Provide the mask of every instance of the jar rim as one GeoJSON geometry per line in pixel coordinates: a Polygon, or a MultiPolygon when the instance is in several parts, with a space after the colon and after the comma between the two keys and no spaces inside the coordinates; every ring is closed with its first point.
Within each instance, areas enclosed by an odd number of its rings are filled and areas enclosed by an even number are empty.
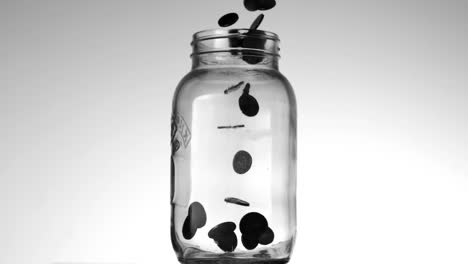
{"type": "Polygon", "coordinates": [[[280,41],[279,37],[276,33],[268,31],[260,30],[253,30],[245,28],[233,29],[221,29],[211,29],[199,31],[193,34],[193,38],[192,45],[196,42],[210,39],[225,38],[239,36],[248,36],[246,35],[253,36],[259,38],[269,39],[275,41],[280,41]]]}

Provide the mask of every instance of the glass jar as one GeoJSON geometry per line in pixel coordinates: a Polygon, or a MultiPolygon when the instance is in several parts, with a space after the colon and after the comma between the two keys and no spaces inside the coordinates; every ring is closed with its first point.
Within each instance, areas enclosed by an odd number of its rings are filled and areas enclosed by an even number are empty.
{"type": "Polygon", "coordinates": [[[172,147],[171,166],[171,240],[180,263],[287,263],[290,258],[296,236],[296,102],[293,90],[288,81],[278,70],[279,48],[279,37],[271,32],[243,29],[228,30],[218,29],[195,33],[193,41],[192,70],[182,80],[176,89],[173,100],[171,142],[172,147]]]}

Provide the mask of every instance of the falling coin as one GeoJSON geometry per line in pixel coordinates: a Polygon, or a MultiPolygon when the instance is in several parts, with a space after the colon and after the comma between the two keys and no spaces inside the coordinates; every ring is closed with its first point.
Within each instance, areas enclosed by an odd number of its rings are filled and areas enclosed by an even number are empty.
{"type": "Polygon", "coordinates": [[[271,9],[275,7],[276,5],[276,0],[244,0],[244,5],[247,10],[252,11],[262,10],[262,11],[271,9]]]}
{"type": "Polygon", "coordinates": [[[249,171],[252,165],[252,158],[250,154],[248,152],[241,150],[235,154],[233,161],[233,168],[236,173],[240,174],[244,174],[249,171]]]}
{"type": "MultiPolygon", "coordinates": [[[[254,30],[249,30],[249,31],[243,41],[242,46],[247,49],[263,50],[267,47],[265,47],[267,39],[254,35],[256,34],[252,34],[254,30]]],[[[261,55],[253,53],[248,53],[245,55],[243,55],[242,59],[249,64],[253,64],[252,65],[261,63],[264,59],[264,55],[261,55]]]]}
{"type": "Polygon", "coordinates": [[[254,97],[250,95],[250,85],[248,82],[245,88],[244,88],[242,96],[239,99],[239,106],[243,114],[244,114],[249,117],[252,117],[258,114],[259,110],[259,105],[257,101],[254,97]]]}
{"type": "Polygon", "coordinates": [[[251,30],[257,30],[262,22],[265,16],[263,15],[265,14],[260,14],[254,21],[251,26],[250,29],[251,30]]]}
{"type": "Polygon", "coordinates": [[[251,205],[247,202],[237,198],[229,197],[227,199],[226,197],[224,201],[227,203],[236,204],[241,206],[245,206],[247,207],[251,205]]]}
{"type": "Polygon", "coordinates": [[[220,27],[228,27],[234,24],[238,21],[239,17],[237,13],[230,13],[223,16],[219,19],[218,23],[220,27]]]}
{"type": "Polygon", "coordinates": [[[232,129],[243,128],[246,126],[244,125],[237,125],[233,126],[219,126],[216,128],[221,129],[232,129]]]}
{"type": "Polygon", "coordinates": [[[263,11],[272,9],[273,8],[276,6],[276,0],[259,0],[260,4],[258,8],[258,9],[263,11]]]}
{"type": "Polygon", "coordinates": [[[237,90],[243,85],[244,85],[244,82],[242,81],[237,84],[230,87],[224,91],[224,94],[228,94],[237,90]]]}

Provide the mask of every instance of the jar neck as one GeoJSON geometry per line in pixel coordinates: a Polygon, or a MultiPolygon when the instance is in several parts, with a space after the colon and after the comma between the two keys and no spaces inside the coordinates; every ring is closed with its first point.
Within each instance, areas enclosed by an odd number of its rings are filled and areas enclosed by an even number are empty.
{"type": "Polygon", "coordinates": [[[279,39],[277,35],[271,32],[246,29],[232,29],[230,30],[220,29],[197,32],[194,36],[192,43],[193,50],[192,57],[192,69],[207,68],[230,67],[265,68],[274,69],[278,70],[279,50],[279,39]]]}
{"type": "Polygon", "coordinates": [[[204,54],[192,55],[192,70],[198,69],[211,68],[234,67],[259,68],[266,69],[272,69],[279,70],[278,62],[279,60],[278,56],[263,54],[245,54],[232,51],[230,52],[219,52],[204,54]]]}

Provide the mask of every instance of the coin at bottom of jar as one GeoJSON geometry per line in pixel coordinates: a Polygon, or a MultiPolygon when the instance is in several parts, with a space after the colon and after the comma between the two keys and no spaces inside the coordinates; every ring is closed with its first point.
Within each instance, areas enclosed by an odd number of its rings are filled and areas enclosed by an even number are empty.
{"type": "Polygon", "coordinates": [[[188,210],[188,214],[183,224],[182,231],[182,233],[185,239],[190,240],[194,237],[197,231],[197,229],[201,228],[206,225],[207,218],[205,210],[202,204],[198,202],[193,202],[190,206],[188,210]]]}
{"type": "Polygon", "coordinates": [[[273,242],[274,238],[274,234],[273,230],[269,227],[267,227],[265,231],[260,235],[258,240],[259,242],[259,244],[266,245],[267,245],[273,242]]]}
{"type": "Polygon", "coordinates": [[[259,236],[268,226],[268,222],[266,218],[261,214],[256,212],[252,212],[247,214],[241,219],[239,227],[241,232],[244,234],[250,234],[259,236]]]}
{"type": "Polygon", "coordinates": [[[208,236],[213,239],[220,249],[226,252],[233,252],[237,246],[238,243],[236,234],[234,232],[236,228],[236,227],[235,223],[231,222],[226,222],[218,225],[214,227],[208,232],[208,236]]]}
{"type": "Polygon", "coordinates": [[[243,246],[248,250],[252,250],[256,248],[258,245],[259,244],[257,238],[255,236],[251,236],[244,234],[243,234],[241,238],[243,246]]]}

